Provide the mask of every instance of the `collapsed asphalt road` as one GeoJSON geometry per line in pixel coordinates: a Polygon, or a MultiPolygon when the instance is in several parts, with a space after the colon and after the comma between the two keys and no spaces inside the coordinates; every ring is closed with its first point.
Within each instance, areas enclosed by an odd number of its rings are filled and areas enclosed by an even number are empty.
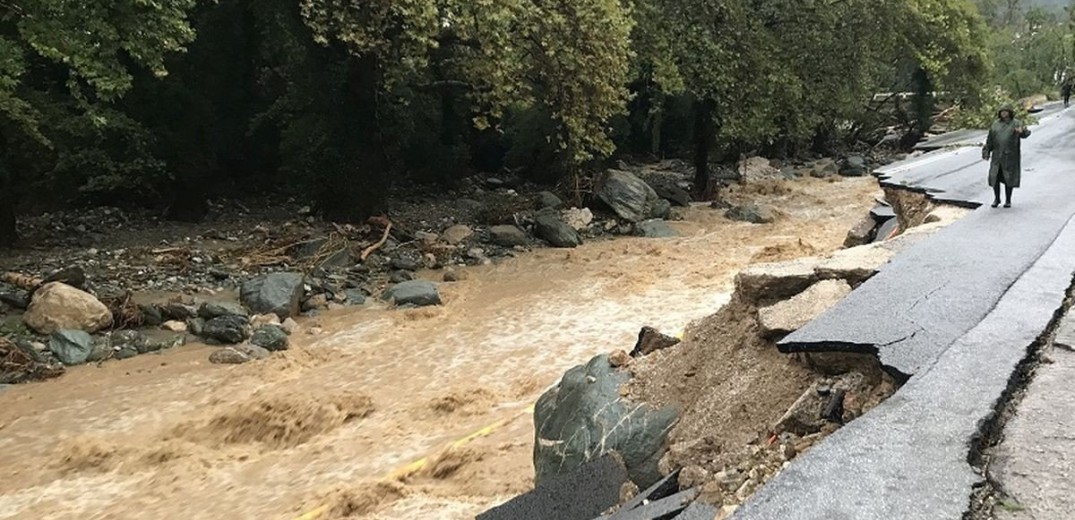
{"type": "MultiPolygon", "coordinates": [[[[981,208],[958,223],[908,249],[837,306],[779,344],[784,351],[842,351],[876,352],[888,371],[911,379],[895,396],[810,450],[761,490],[733,518],[738,519],[957,519],[968,509],[972,487],[984,478],[967,462],[983,424],[990,419],[1016,367],[1062,305],[1075,269],[1075,181],[1075,112],[1066,112],[1044,119],[1024,146],[1024,187],[1016,192],[1014,209],[981,208]]],[[[898,177],[917,190],[948,190],[937,198],[959,197],[969,205],[992,197],[985,183],[987,167],[976,148],[929,154],[911,164],[886,170],[889,182],[898,177]]]]}
{"type": "MultiPolygon", "coordinates": [[[[878,274],[821,317],[780,342],[782,351],[831,351],[878,352],[883,365],[899,378],[913,375],[932,364],[947,347],[980,322],[1018,278],[1053,244],[1075,209],[1075,112],[1067,112],[1034,129],[1034,134],[1024,144],[1024,187],[1015,191],[1013,209],[984,207],[934,236],[901,253],[878,274]]],[[[965,192],[976,188],[976,195],[967,201],[993,197],[986,181],[988,166],[977,149],[971,149],[977,160],[943,180],[947,183],[957,182],[965,192]]],[[[904,174],[910,179],[920,175],[919,170],[935,168],[939,164],[966,160],[967,150],[941,153],[904,174]]],[[[913,185],[922,189],[933,189],[933,183],[913,185]]]]}

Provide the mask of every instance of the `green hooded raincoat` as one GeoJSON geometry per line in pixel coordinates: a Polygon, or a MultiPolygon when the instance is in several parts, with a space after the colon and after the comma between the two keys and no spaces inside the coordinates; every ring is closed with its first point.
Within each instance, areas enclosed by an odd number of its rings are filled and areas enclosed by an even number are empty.
{"type": "Polygon", "coordinates": [[[1006,185],[1015,188],[1020,186],[1021,176],[1021,140],[1029,137],[1031,133],[1020,120],[1016,119],[1014,110],[1010,106],[1006,106],[997,111],[998,117],[991,127],[983,151],[983,158],[991,161],[988,181],[990,186],[995,186],[1000,177],[1002,171],[1006,185]],[[1008,111],[1013,117],[1006,123],[999,118],[1002,111],[1008,111]],[[1022,133],[1016,133],[1016,128],[1022,128],[1022,133]]]}

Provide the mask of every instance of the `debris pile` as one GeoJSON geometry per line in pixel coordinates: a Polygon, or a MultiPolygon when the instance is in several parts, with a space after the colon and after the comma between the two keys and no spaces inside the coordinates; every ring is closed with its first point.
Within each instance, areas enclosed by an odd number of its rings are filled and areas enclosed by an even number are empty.
{"type": "Polygon", "coordinates": [[[563,478],[610,453],[621,459],[631,482],[643,488],[674,474],[674,490],[659,503],[670,508],[654,518],[682,511],[696,498],[727,516],[793,459],[844,424],[881,402],[895,391],[896,384],[871,357],[842,354],[783,355],[774,346],[780,338],[811,321],[877,272],[894,255],[893,247],[880,243],[840,250],[828,256],[754,265],[738,274],[732,301],[716,314],[690,326],[681,342],[650,327],[643,328],[630,355],[622,351],[596,358],[568,372],[558,385],[541,397],[535,410],[535,462],[538,490],[547,481],[563,478]]]}

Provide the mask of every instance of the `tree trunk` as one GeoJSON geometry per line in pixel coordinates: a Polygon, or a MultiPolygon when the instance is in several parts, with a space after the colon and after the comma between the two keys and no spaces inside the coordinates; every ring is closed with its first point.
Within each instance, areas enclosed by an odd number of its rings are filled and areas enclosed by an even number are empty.
{"type": "Polygon", "coordinates": [[[915,100],[914,104],[915,114],[915,128],[919,135],[923,135],[930,131],[933,126],[933,83],[930,79],[930,73],[920,67],[914,71],[913,80],[915,84],[915,100]]]}
{"type": "Polygon", "coordinates": [[[832,152],[834,138],[835,134],[834,127],[829,123],[825,123],[818,126],[811,141],[811,151],[816,154],[823,155],[827,155],[832,152]]]}
{"type": "MultiPolygon", "coordinates": [[[[18,238],[16,224],[14,185],[11,173],[6,164],[0,164],[0,248],[12,247],[18,238]]],[[[5,137],[0,135],[0,161],[7,150],[5,137]]]]}
{"type": "Polygon", "coordinates": [[[208,213],[208,197],[204,181],[196,179],[180,179],[171,186],[174,191],[171,204],[165,214],[165,219],[178,222],[197,223],[203,222],[208,213]]]}
{"type": "Polygon", "coordinates": [[[201,223],[208,214],[209,177],[216,168],[214,159],[211,155],[210,142],[206,128],[199,124],[194,131],[193,141],[190,147],[174,165],[177,177],[170,187],[172,191],[169,206],[165,213],[165,218],[172,221],[192,223],[201,223]]]}
{"type": "Polygon", "coordinates": [[[0,193],[0,248],[12,247],[17,239],[16,218],[14,208],[14,201],[6,195],[0,193]]]}
{"type": "Polygon", "coordinates": [[[663,122],[664,116],[663,108],[657,108],[654,113],[651,124],[651,141],[650,146],[652,155],[656,158],[660,159],[662,155],[661,151],[663,122]]]}
{"type": "Polygon", "coordinates": [[[371,56],[349,57],[346,91],[346,102],[338,114],[325,115],[332,119],[335,137],[334,142],[344,155],[346,164],[338,165],[339,171],[323,172],[318,195],[319,208],[327,219],[338,222],[360,222],[383,208],[384,200],[388,190],[389,164],[385,140],[382,135],[379,111],[381,78],[378,58],[371,56]]]}
{"type": "Polygon", "coordinates": [[[693,107],[694,115],[694,164],[695,170],[694,185],[695,193],[699,196],[699,200],[709,200],[713,195],[710,180],[709,163],[711,147],[715,136],[714,119],[715,102],[710,99],[704,100],[696,100],[693,107]]]}

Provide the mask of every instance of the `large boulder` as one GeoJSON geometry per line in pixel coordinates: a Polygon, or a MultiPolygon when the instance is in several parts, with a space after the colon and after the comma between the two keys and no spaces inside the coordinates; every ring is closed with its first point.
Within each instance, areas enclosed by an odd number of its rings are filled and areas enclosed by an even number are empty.
{"type": "Polygon", "coordinates": [[[543,394],[535,406],[534,420],[536,425],[534,455],[536,486],[557,475],[569,473],[590,461],[614,451],[622,458],[632,481],[642,488],[648,487],[662,477],[658,469],[658,461],[664,453],[666,437],[677,418],[677,412],[671,408],[658,409],[646,404],[632,403],[621,396],[620,389],[629,378],[629,374],[613,368],[606,354],[594,358],[584,366],[578,366],[568,371],[557,386],[543,394]]]}
{"type": "Polygon", "coordinates": [[[624,219],[633,222],[638,222],[651,218],[662,218],[670,207],[648,184],[633,174],[618,170],[608,170],[601,178],[596,192],[597,196],[619,216],[624,219]]]}
{"type": "Polygon", "coordinates": [[[49,334],[60,329],[77,330],[94,333],[112,324],[113,317],[111,311],[93,295],[59,282],[54,282],[45,285],[35,292],[23,320],[30,328],[41,334],[49,334]]]}
{"type": "Polygon", "coordinates": [[[848,295],[853,288],[844,280],[823,280],[813,285],[803,292],[789,299],[758,310],[759,323],[765,332],[771,334],[787,334],[795,331],[812,321],[848,295]]]}
{"type": "Polygon", "coordinates": [[[408,305],[423,306],[440,305],[442,302],[437,287],[434,283],[423,280],[415,280],[411,281],[406,281],[395,285],[386,290],[382,297],[385,301],[389,301],[393,302],[397,305],[408,305]]]}
{"type": "Polygon", "coordinates": [[[243,305],[252,312],[256,314],[275,313],[282,319],[298,315],[300,311],[300,301],[303,294],[303,276],[298,273],[273,273],[249,280],[242,285],[240,293],[240,298],[243,305]]]}
{"type": "Polygon", "coordinates": [[[80,330],[57,330],[51,333],[48,349],[65,365],[71,366],[86,363],[94,348],[94,339],[87,333],[80,330]]]}
{"type": "Polygon", "coordinates": [[[582,242],[581,238],[577,231],[569,225],[565,223],[555,214],[543,214],[536,217],[535,222],[535,232],[537,236],[545,240],[555,247],[568,248],[573,248],[579,246],[582,242]]]}
{"type": "Polygon", "coordinates": [[[499,225],[493,226],[489,229],[492,242],[503,247],[510,247],[526,245],[528,242],[528,238],[525,232],[515,225],[499,225]]]}

